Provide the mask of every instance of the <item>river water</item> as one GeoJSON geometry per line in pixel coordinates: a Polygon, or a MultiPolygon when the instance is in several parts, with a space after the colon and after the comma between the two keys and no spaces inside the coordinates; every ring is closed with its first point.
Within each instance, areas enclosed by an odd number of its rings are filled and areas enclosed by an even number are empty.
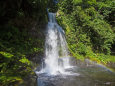
{"type": "Polygon", "coordinates": [[[115,86],[115,73],[113,72],[109,69],[104,66],[91,61],[87,59],[83,62],[75,59],[75,58],[69,56],[69,52],[67,47],[67,43],[65,38],[65,34],[63,30],[57,23],[55,19],[55,13],[48,13],[49,17],[49,21],[47,27],[46,39],[45,44],[45,57],[42,61],[42,64],[40,68],[39,68],[35,71],[38,77],[37,80],[37,86],[115,86]]]}

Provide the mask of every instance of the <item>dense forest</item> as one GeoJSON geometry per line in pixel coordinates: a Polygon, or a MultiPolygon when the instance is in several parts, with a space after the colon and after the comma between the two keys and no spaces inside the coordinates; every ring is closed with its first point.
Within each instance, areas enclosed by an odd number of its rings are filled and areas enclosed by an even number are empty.
{"type": "MultiPolygon", "coordinates": [[[[35,73],[32,70],[34,63],[31,61],[34,56],[43,52],[44,42],[44,37],[43,32],[42,32],[45,27],[45,25],[47,22],[47,13],[46,9],[50,1],[46,0],[0,0],[0,86],[13,86],[17,83],[23,83],[23,79],[27,76],[35,73]]],[[[16,85],[18,86],[18,84],[16,85]]]]}
{"type": "Polygon", "coordinates": [[[33,59],[36,55],[37,54],[39,56],[43,54],[44,50],[44,44],[45,36],[44,38],[45,27],[48,21],[47,12],[47,8],[49,8],[49,11],[56,12],[56,17],[59,24],[65,30],[68,47],[72,56],[76,57],[76,59],[85,60],[83,59],[88,58],[92,60],[106,65],[109,63],[115,63],[115,13],[115,1],[113,0],[58,0],[58,4],[54,4],[55,0],[0,0],[0,86],[19,86],[20,83],[24,83],[24,79],[29,75],[34,75],[34,71],[33,70],[35,66],[35,61],[33,61],[33,59]]]}
{"type": "Polygon", "coordinates": [[[72,55],[78,59],[90,58],[91,59],[98,62],[105,63],[105,64],[109,62],[115,62],[115,24],[115,18],[114,20],[115,14],[114,16],[115,9],[115,5],[114,0],[63,0],[58,4],[57,19],[60,25],[64,28],[66,32],[67,40],[69,47],[70,52],[71,50],[72,55]]]}

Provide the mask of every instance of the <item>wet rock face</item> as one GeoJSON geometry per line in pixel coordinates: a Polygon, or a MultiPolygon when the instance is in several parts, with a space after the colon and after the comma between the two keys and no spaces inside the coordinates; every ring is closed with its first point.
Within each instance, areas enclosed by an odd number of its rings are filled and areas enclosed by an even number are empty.
{"type": "Polygon", "coordinates": [[[107,66],[113,70],[115,73],[115,63],[110,62],[106,64],[108,65],[107,66]]]}
{"type": "MultiPolygon", "coordinates": [[[[34,69],[40,69],[38,66],[39,64],[40,66],[42,61],[44,57],[43,53],[44,54],[41,50],[40,52],[29,55],[27,57],[32,63],[31,69],[33,70],[30,74],[25,77],[24,76],[23,82],[17,85],[18,86],[37,86],[37,77],[34,71],[36,70],[34,69]]],[[[35,24],[31,31],[29,32],[32,37],[34,37],[34,38],[39,40],[39,44],[35,42],[34,45],[35,43],[35,47],[36,46],[43,49],[44,52],[44,45],[41,41],[41,40],[44,41],[45,41],[45,35],[44,37],[45,31],[45,26],[47,25],[42,25],[40,26],[36,24],[35,24]]]]}
{"type": "Polygon", "coordinates": [[[64,65],[63,64],[63,60],[59,58],[58,61],[58,65],[63,67],[64,65]]]}
{"type": "Polygon", "coordinates": [[[28,57],[29,59],[30,61],[31,59],[32,65],[32,70],[33,70],[30,74],[25,77],[24,76],[23,82],[18,84],[17,86],[37,86],[37,80],[36,82],[37,78],[37,77],[34,71],[35,71],[36,67],[40,64],[42,63],[40,63],[42,58],[43,58],[43,55],[41,54],[37,54],[33,55],[35,54],[32,55],[28,57]]]}
{"type": "Polygon", "coordinates": [[[21,83],[18,85],[16,86],[37,86],[36,78],[37,78],[35,74],[31,75],[30,75],[26,77],[25,76],[23,83],[21,83]]]}

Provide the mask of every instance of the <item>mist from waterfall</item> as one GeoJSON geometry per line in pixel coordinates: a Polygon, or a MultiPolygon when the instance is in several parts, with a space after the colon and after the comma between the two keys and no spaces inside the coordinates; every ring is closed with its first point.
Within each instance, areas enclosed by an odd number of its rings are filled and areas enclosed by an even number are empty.
{"type": "Polygon", "coordinates": [[[43,66],[40,72],[49,74],[50,75],[56,75],[61,73],[62,74],[67,74],[68,72],[67,73],[66,69],[71,67],[70,64],[69,58],[69,54],[67,46],[67,42],[66,42],[64,30],[57,24],[55,16],[57,15],[54,13],[48,13],[49,19],[49,21],[47,25],[46,39],[45,44],[45,58],[44,62],[45,66],[43,66]]]}

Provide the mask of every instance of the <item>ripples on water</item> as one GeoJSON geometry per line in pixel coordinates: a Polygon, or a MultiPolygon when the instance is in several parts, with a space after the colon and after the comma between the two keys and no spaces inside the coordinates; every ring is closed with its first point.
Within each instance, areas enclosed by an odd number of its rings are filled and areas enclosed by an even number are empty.
{"type": "Polygon", "coordinates": [[[87,63],[91,66],[87,66],[86,63],[81,62],[82,65],[78,64],[77,65],[79,66],[73,67],[75,68],[70,71],[75,72],[79,75],[65,75],[61,74],[54,76],[49,76],[46,74],[42,74],[38,75],[38,79],[37,80],[38,86],[115,86],[115,73],[108,69],[104,67],[94,64],[96,65],[92,64],[87,63]]]}

